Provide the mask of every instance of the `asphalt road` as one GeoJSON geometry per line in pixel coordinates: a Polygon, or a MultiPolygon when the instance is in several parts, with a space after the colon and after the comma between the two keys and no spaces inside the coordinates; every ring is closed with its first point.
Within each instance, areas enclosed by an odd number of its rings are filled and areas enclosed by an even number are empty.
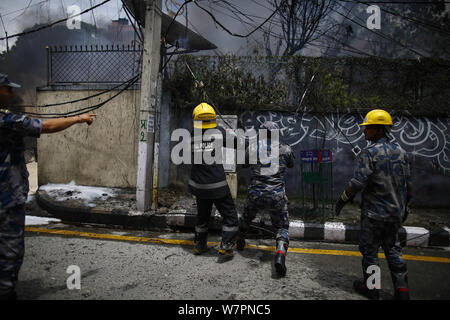
{"type": "MultiPolygon", "coordinates": [[[[20,299],[70,299],[74,300],[93,299],[208,300],[301,300],[351,300],[366,299],[353,292],[352,282],[361,277],[361,257],[353,255],[359,251],[356,245],[291,241],[287,259],[288,276],[282,278],[277,277],[273,265],[273,240],[250,240],[252,247],[236,253],[233,260],[221,264],[217,262],[217,250],[219,238],[216,234],[210,237],[210,252],[201,256],[193,255],[192,247],[193,233],[160,233],[73,226],[59,224],[51,225],[27,227],[25,242],[25,258],[19,277],[17,292],[20,299]],[[78,266],[81,273],[80,289],[68,289],[67,282],[74,273],[67,273],[68,266],[78,266]]],[[[405,248],[404,254],[414,259],[424,256],[445,258],[440,262],[408,260],[411,299],[450,299],[450,253],[449,249],[405,248]]],[[[382,299],[392,299],[392,283],[385,259],[381,259],[381,279],[382,299]]]]}

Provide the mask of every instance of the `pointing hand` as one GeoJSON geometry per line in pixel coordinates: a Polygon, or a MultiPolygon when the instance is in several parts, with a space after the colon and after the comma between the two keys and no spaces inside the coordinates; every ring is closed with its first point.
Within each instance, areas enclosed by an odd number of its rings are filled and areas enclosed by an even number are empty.
{"type": "Polygon", "coordinates": [[[88,114],[84,114],[76,116],[78,117],[78,123],[84,123],[84,122],[90,125],[92,124],[96,115],[97,114],[90,113],[88,114]]]}

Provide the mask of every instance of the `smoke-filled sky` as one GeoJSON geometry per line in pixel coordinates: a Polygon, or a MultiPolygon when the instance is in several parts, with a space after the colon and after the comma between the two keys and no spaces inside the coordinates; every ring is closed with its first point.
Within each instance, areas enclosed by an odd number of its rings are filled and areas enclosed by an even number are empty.
{"type": "MultiPolygon", "coordinates": [[[[431,15],[423,16],[423,11],[414,5],[409,7],[392,5],[386,7],[403,15],[422,21],[420,26],[410,21],[384,13],[380,32],[394,38],[395,42],[363,29],[368,15],[366,11],[368,6],[346,1],[332,1],[339,12],[331,11],[317,34],[327,33],[323,37],[306,45],[302,49],[289,54],[337,56],[335,55],[359,55],[368,53],[372,56],[392,58],[406,57],[415,58],[422,56],[437,56],[448,59],[450,50],[448,39],[450,32],[450,24],[447,19],[445,29],[436,31],[429,27],[439,23],[431,15]],[[344,19],[341,14],[348,9],[352,13],[351,18],[358,20],[350,26],[349,19],[344,19]],[[348,38],[338,36],[334,29],[329,28],[330,25],[339,26],[338,31],[348,38]],[[345,35],[346,30],[352,30],[350,35],[345,35]],[[341,39],[346,39],[343,45],[341,39]]],[[[70,30],[64,21],[58,26],[22,36],[21,42],[4,61],[0,71],[11,75],[13,81],[24,84],[22,89],[25,103],[34,104],[35,87],[44,85],[46,81],[46,67],[45,46],[125,44],[130,44],[134,39],[133,28],[111,28],[111,21],[127,17],[120,0],[110,0],[109,2],[81,16],[83,30],[70,30]],[[88,26],[95,25],[97,30],[88,26]]],[[[238,55],[267,55],[266,47],[267,43],[274,49],[278,43],[277,36],[281,35],[279,17],[275,16],[270,22],[264,25],[264,29],[272,32],[269,42],[264,43],[263,31],[259,30],[246,38],[234,37],[226,32],[206,13],[190,2],[177,17],[177,21],[186,26],[186,19],[188,27],[216,45],[216,50],[202,51],[198,54],[217,55],[232,53],[238,55]]],[[[68,7],[76,5],[83,11],[103,2],[105,0],[0,0],[0,37],[4,37],[6,32],[11,36],[37,24],[48,24],[68,17],[68,7]]],[[[274,12],[269,0],[196,0],[204,7],[214,14],[215,18],[233,33],[246,35],[274,12]]],[[[162,0],[163,11],[170,15],[176,12],[184,0],[162,0]]],[[[0,53],[6,51],[6,40],[0,40],[0,53]]],[[[8,43],[10,49],[17,38],[10,38],[8,43]]],[[[272,50],[272,55],[280,55],[283,53],[272,50]]],[[[449,14],[450,6],[447,4],[445,12],[449,14]]]]}
{"type": "MultiPolygon", "coordinates": [[[[5,31],[10,35],[18,33],[22,31],[26,28],[31,27],[37,23],[49,23],[68,17],[67,7],[77,5],[82,11],[104,1],[100,0],[11,0],[0,0],[0,13],[4,23],[0,25],[0,34],[3,38],[5,31]]],[[[117,19],[120,11],[120,17],[125,17],[125,13],[121,9],[122,5],[120,0],[111,0],[111,1],[96,9],[81,16],[82,21],[91,24],[101,24],[107,21],[117,19]]],[[[0,41],[0,51],[6,50],[6,40],[0,41]]],[[[9,39],[10,48],[16,39],[9,39]]]]}
{"type": "MultiPolygon", "coordinates": [[[[5,36],[5,29],[9,36],[18,33],[38,23],[50,23],[67,17],[67,7],[77,5],[82,11],[100,3],[105,0],[0,0],[0,13],[4,23],[0,25],[0,37],[5,36]]],[[[176,19],[185,25],[187,13],[189,28],[200,34],[213,43],[217,45],[218,50],[209,54],[219,54],[231,52],[241,54],[247,54],[248,48],[255,46],[256,42],[262,39],[261,33],[257,32],[250,37],[244,39],[227,34],[223,29],[216,25],[212,19],[204,12],[191,3],[176,19]]],[[[121,0],[110,0],[109,2],[81,16],[83,22],[89,23],[101,27],[114,20],[126,17],[121,0]]],[[[245,20],[254,25],[258,25],[273,12],[265,0],[254,1],[250,0],[232,0],[228,2],[235,4],[236,8],[247,14],[251,14],[252,18],[245,20]]],[[[210,1],[200,1],[204,6],[212,11],[218,20],[224,24],[233,33],[246,34],[254,28],[252,26],[239,21],[242,17],[238,17],[228,10],[220,6],[209,7],[210,1]]],[[[163,11],[168,13],[177,11],[178,5],[182,4],[183,0],[162,0],[163,11]]],[[[0,52],[6,50],[6,40],[1,40],[0,45],[0,52]]],[[[9,48],[13,45],[16,39],[9,39],[9,48]]]]}
{"type": "MultiPolygon", "coordinates": [[[[5,30],[10,36],[38,23],[50,23],[67,17],[68,13],[67,8],[76,4],[82,11],[100,3],[105,0],[0,0],[0,14],[4,23],[0,23],[0,37],[5,36],[5,30]]],[[[206,54],[213,54],[234,53],[240,55],[254,54],[257,47],[263,48],[263,35],[261,31],[255,32],[252,36],[245,38],[234,37],[228,34],[219,26],[203,11],[190,2],[176,19],[185,25],[188,16],[188,25],[190,29],[200,34],[218,47],[216,51],[202,52],[206,54]]],[[[224,1],[198,0],[200,4],[212,12],[218,20],[232,32],[245,35],[262,22],[272,13],[273,9],[267,0],[227,0],[232,7],[225,5],[224,1]]],[[[81,16],[82,21],[100,27],[107,27],[114,20],[126,17],[121,0],[110,0],[109,2],[81,16]]],[[[163,11],[170,14],[170,10],[175,12],[184,1],[180,0],[162,0],[163,11]]],[[[313,55],[318,54],[321,47],[314,43],[306,47],[300,54],[313,55]]],[[[362,13],[361,22],[367,18],[365,12],[366,6],[353,3],[354,12],[362,13]]],[[[340,12],[345,12],[344,6],[348,6],[349,2],[343,1],[336,5],[340,12]]],[[[272,27],[272,31],[280,32],[276,23],[267,23],[264,28],[272,27]]],[[[332,11],[330,15],[338,23],[344,19],[332,11]]],[[[6,51],[6,40],[1,40],[0,45],[0,52],[6,51]]],[[[97,40],[86,35],[85,43],[92,44],[97,40]]],[[[369,41],[378,41],[375,36],[371,33],[369,41]]],[[[13,45],[16,39],[9,39],[9,48],[13,45]]],[[[404,14],[409,15],[415,13],[409,12],[404,14]]],[[[449,11],[450,5],[447,5],[447,12],[449,11]]],[[[360,28],[353,24],[353,28],[360,28]]]]}

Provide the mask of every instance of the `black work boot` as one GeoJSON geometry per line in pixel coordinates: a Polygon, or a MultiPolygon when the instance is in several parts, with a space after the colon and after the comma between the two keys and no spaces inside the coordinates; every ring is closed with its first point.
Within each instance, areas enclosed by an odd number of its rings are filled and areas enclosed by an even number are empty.
{"type": "Polygon", "coordinates": [[[194,244],[194,254],[196,255],[200,255],[208,251],[207,242],[207,232],[203,232],[201,233],[195,233],[194,244]]]}
{"type": "Polygon", "coordinates": [[[235,245],[234,243],[225,243],[221,242],[219,251],[218,252],[218,263],[223,263],[231,260],[234,256],[234,249],[233,249],[235,245]]]}
{"type": "Polygon", "coordinates": [[[358,293],[362,295],[371,300],[379,300],[379,289],[368,289],[366,285],[367,278],[363,280],[355,280],[353,284],[354,290],[358,293]]]}
{"type": "Polygon", "coordinates": [[[236,249],[240,251],[244,250],[245,246],[246,246],[245,233],[241,231],[239,231],[236,240],[236,249]]]}
{"type": "Polygon", "coordinates": [[[355,280],[353,284],[354,290],[358,293],[362,295],[371,300],[379,300],[380,290],[375,288],[369,289],[367,286],[367,281],[370,276],[371,275],[367,273],[367,270],[370,265],[366,265],[364,264],[362,265],[363,273],[363,280],[355,280]]]}
{"type": "Polygon", "coordinates": [[[246,245],[246,241],[244,237],[241,237],[239,235],[236,241],[236,249],[240,251],[244,250],[244,249],[246,245]]]}
{"type": "Polygon", "coordinates": [[[288,243],[282,240],[278,240],[280,241],[277,241],[277,248],[275,256],[275,260],[274,263],[276,271],[279,276],[284,277],[286,274],[287,269],[285,263],[286,256],[288,247],[288,243]]]}
{"type": "Polygon", "coordinates": [[[199,241],[194,243],[194,254],[196,255],[200,255],[207,252],[208,250],[207,244],[199,241]]]}
{"type": "Polygon", "coordinates": [[[406,267],[404,270],[399,272],[395,272],[391,271],[391,275],[393,282],[395,292],[394,293],[394,299],[397,300],[410,300],[408,285],[408,273],[406,269],[406,267]]]}
{"type": "Polygon", "coordinates": [[[245,246],[246,246],[246,242],[245,238],[249,228],[249,225],[246,221],[241,218],[239,220],[239,229],[236,240],[236,249],[240,251],[244,250],[245,246]]]}

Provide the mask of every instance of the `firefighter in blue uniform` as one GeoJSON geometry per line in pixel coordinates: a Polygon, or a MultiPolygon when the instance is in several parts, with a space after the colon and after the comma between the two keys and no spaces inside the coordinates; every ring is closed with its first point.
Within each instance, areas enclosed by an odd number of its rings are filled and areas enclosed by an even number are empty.
{"type": "Polygon", "coordinates": [[[86,123],[90,125],[93,121],[94,114],[88,114],[72,117],[47,120],[43,121],[14,113],[9,110],[9,103],[15,96],[13,89],[21,86],[10,82],[6,74],[0,73],[0,300],[11,300],[16,299],[15,287],[18,280],[18,275],[23,261],[24,251],[24,237],[25,205],[29,189],[28,176],[24,155],[25,147],[23,137],[29,136],[38,138],[41,133],[51,133],[63,130],[76,123],[86,123]]]}
{"type": "Polygon", "coordinates": [[[370,299],[379,299],[379,288],[368,288],[367,281],[370,276],[367,271],[370,266],[378,266],[378,252],[380,245],[385,253],[394,286],[396,299],[409,299],[407,275],[407,267],[401,256],[401,248],[398,238],[398,231],[407,217],[408,212],[408,203],[411,197],[410,180],[410,164],[407,154],[397,143],[390,141],[390,129],[393,125],[391,116],[384,110],[377,109],[369,112],[360,126],[364,126],[365,139],[372,143],[361,152],[355,172],[346,189],[336,203],[336,215],[338,215],[345,204],[352,200],[358,191],[362,191],[361,204],[361,226],[359,244],[359,249],[363,256],[362,265],[364,281],[358,280],[354,282],[354,290],[370,299]]]}
{"type": "Polygon", "coordinates": [[[188,191],[196,197],[197,209],[197,219],[195,228],[194,249],[194,253],[198,255],[208,251],[207,243],[208,233],[208,229],[213,203],[223,218],[222,229],[222,237],[219,250],[219,262],[224,262],[231,259],[234,254],[234,250],[238,228],[238,218],[237,213],[226,178],[225,172],[223,166],[222,161],[214,162],[210,164],[206,163],[203,156],[207,153],[216,156],[214,149],[215,144],[223,146],[226,139],[226,129],[216,126],[216,114],[214,109],[208,104],[204,102],[198,105],[193,111],[194,136],[192,140],[192,154],[193,158],[191,174],[188,184],[188,191]],[[201,161],[194,161],[199,158],[201,161]]]}
{"type": "Polygon", "coordinates": [[[248,195],[245,204],[243,216],[240,219],[240,230],[237,241],[237,248],[241,251],[245,246],[245,236],[248,231],[250,223],[256,216],[257,212],[264,209],[268,209],[271,219],[272,225],[276,230],[276,241],[275,268],[279,276],[285,276],[286,272],[285,260],[288,248],[289,240],[289,222],[287,202],[287,198],[285,190],[285,181],[286,169],[294,167],[294,156],[290,146],[276,142],[271,140],[271,131],[280,130],[276,122],[266,121],[259,128],[268,130],[266,139],[261,139],[256,146],[259,156],[261,153],[261,148],[267,150],[268,158],[267,164],[263,164],[262,161],[257,161],[256,164],[250,164],[250,155],[252,146],[250,143],[246,153],[246,164],[242,167],[250,167],[251,171],[251,182],[248,189],[248,195]],[[270,154],[275,148],[278,148],[278,152],[270,154]],[[274,160],[276,164],[271,171],[270,166],[274,164],[274,160]]]}

